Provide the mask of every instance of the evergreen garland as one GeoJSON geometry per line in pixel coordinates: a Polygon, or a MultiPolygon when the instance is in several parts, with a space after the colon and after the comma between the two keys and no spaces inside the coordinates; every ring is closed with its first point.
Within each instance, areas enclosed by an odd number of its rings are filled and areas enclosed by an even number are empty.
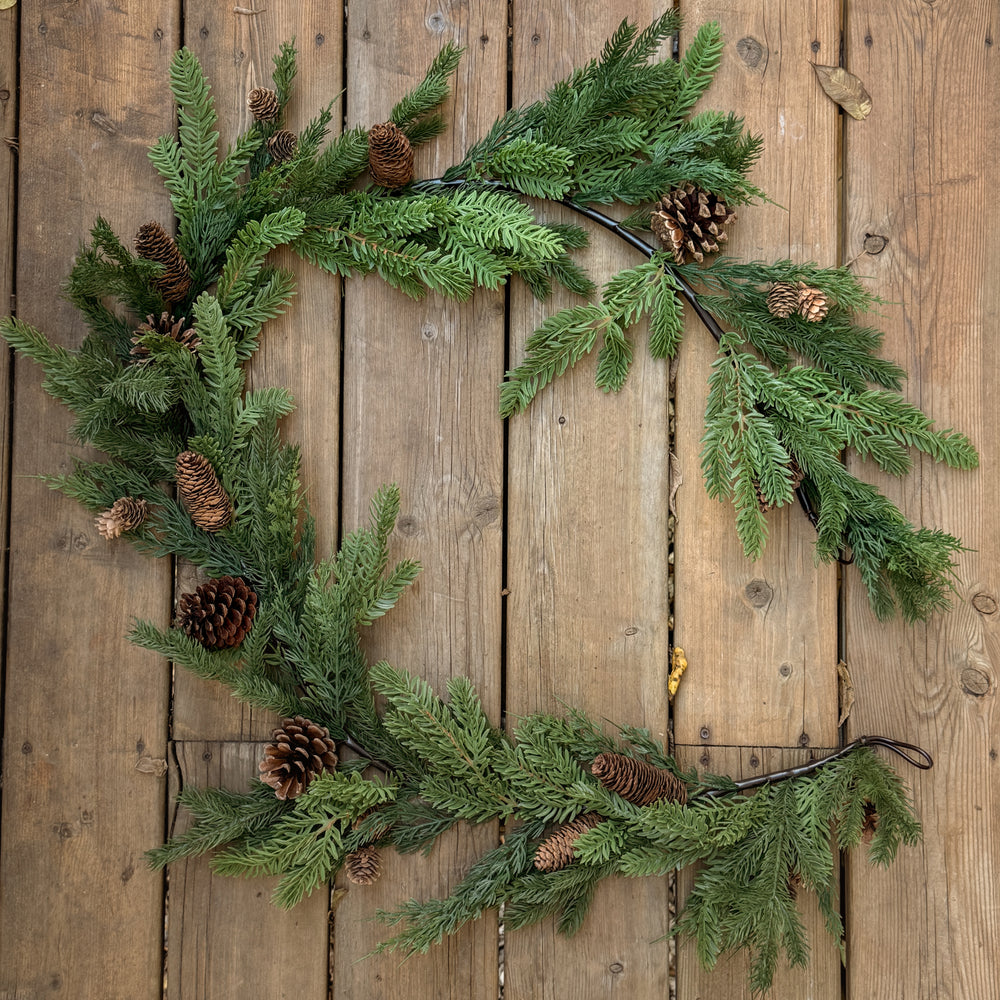
{"type": "MultiPolygon", "coordinates": [[[[628,727],[611,736],[582,714],[526,716],[510,734],[493,727],[467,679],[450,681],[445,701],[422,680],[384,662],[369,666],[358,633],[393,607],[419,569],[412,561],[389,565],[388,540],[398,514],[399,492],[386,486],[373,498],[370,523],[347,536],[333,558],[317,559],[314,529],[298,480],[299,453],[279,437],[278,423],[293,407],[283,388],[247,391],[242,365],[257,349],[262,325],[282,311],[294,290],[292,274],[267,264],[268,252],[283,245],[336,276],[375,273],[414,297],[433,291],[460,299],[518,276],[542,299],[556,282],[583,296],[597,290],[570,254],[588,241],[580,226],[540,224],[521,196],[560,201],[627,240],[647,259],[609,279],[596,298],[545,318],[499,391],[503,416],[523,411],[542,387],[596,347],[598,386],[612,392],[624,385],[634,350],[629,330],[647,316],[652,356],[671,358],[682,340],[682,299],[692,303],[720,344],[710,377],[702,465],[709,494],[735,504],[737,529],[748,557],[758,557],[766,539],[766,507],[801,500],[817,526],[817,553],[828,561],[850,551],[878,616],[922,619],[947,605],[957,538],[911,524],[887,498],[846,470],[840,457],[848,447],[896,476],[907,473],[913,448],[961,469],[975,467],[977,455],[964,435],[935,426],[898,392],[905,372],[876,355],[882,334],[854,319],[876,303],[849,271],[787,261],[683,263],[634,235],[651,224],[651,202],[688,184],[733,207],[765,197],[746,178],[762,146],[735,115],[691,111],[718,67],[723,42],[716,25],[705,25],[678,62],[652,58],[680,23],[672,11],[642,31],[624,22],[600,54],[532,105],[511,110],[441,178],[415,182],[394,192],[360,182],[368,163],[367,129],[357,127],[326,143],[331,108],[323,109],[280,158],[269,153],[291,95],[296,52],[284,44],[274,62],[275,115],[256,123],[221,155],[210,86],[192,53],[179,51],[170,72],[180,129],[156,142],[149,155],[170,193],[177,222],[176,246],[193,278],[182,301],[164,300],[163,266],[133,252],[98,218],[65,286],[91,331],[78,351],[64,350],[15,317],[0,321],[0,334],[45,370],[45,389],[74,411],[74,436],[107,454],[49,482],[98,514],[125,497],[144,502],[145,519],[123,533],[141,552],[185,557],[209,577],[241,577],[257,596],[256,616],[239,648],[211,650],[180,630],[137,621],[129,638],[204,677],[222,681],[242,700],[287,718],[304,717],[362,756],[315,777],[295,800],[281,801],[259,780],[246,793],[186,788],[179,797],[195,819],[191,829],[148,855],[155,866],[216,849],[212,867],[221,874],[280,875],[274,902],[288,907],[332,877],[350,854],[373,845],[425,851],[456,821],[505,823],[507,834],[443,900],[412,901],[381,917],[398,931],[382,948],[420,952],[484,910],[503,906],[508,929],[553,915],[567,934],[579,927],[597,883],[607,875],[651,876],[699,862],[701,870],[674,933],[691,933],[707,967],[730,948],[750,948],[752,987],[766,989],[782,949],[795,964],[808,952],[794,900],[797,884],[816,892],[830,932],[840,937],[835,849],[853,848],[874,825],[868,857],[883,865],[921,832],[898,776],[872,753],[879,738],[863,739],[820,765],[770,777],[752,796],[731,780],[683,771],[647,731],[628,727]],[[231,525],[205,532],[164,488],[185,450],[204,458],[235,507],[231,525]],[[665,769],[684,784],[687,800],[635,805],[603,785],[588,770],[596,755],[616,753],[665,769]],[[571,847],[572,863],[556,871],[538,870],[535,853],[552,826],[593,816],[571,847]],[[771,313],[767,290],[780,283],[809,287],[819,318],[771,313]],[[196,347],[145,327],[138,361],[132,340],[143,317],[190,316],[196,347]],[[637,207],[622,224],[591,207],[618,203],[637,207]]],[[[387,119],[415,146],[446,127],[438,111],[461,52],[448,44],[387,119]]]]}

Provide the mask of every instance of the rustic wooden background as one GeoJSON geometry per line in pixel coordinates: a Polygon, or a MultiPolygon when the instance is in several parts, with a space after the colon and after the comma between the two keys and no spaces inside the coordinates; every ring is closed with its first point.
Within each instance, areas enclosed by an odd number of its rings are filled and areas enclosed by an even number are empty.
{"type": "MultiPolygon", "coordinates": [[[[853,856],[843,867],[847,970],[808,905],[814,945],[809,969],[780,972],[772,996],[782,999],[1000,997],[1000,735],[997,722],[1000,372],[997,361],[1000,164],[996,0],[683,0],[688,25],[718,18],[727,39],[724,65],[705,103],[741,112],[767,142],[755,179],[778,204],[744,210],[730,248],[745,257],[851,261],[885,300],[886,351],[912,372],[907,392],[939,421],[968,431],[982,452],[982,471],[956,474],[922,461],[907,480],[885,484],[910,515],[965,539],[954,611],[918,628],[875,622],[853,572],[813,566],[811,529],[797,510],[775,514],[767,556],[753,565],[739,555],[729,511],[705,499],[698,473],[700,414],[712,343],[694,322],[677,372],[676,632],[669,630],[667,535],[668,368],[643,356],[620,397],[597,393],[589,364],[544,392],[528,413],[505,425],[495,416],[496,382],[543,312],[518,286],[461,304],[408,301],[374,279],[341,284],[296,263],[301,291],[287,317],[273,324],[253,365],[253,383],[290,385],[299,406],[286,431],[303,445],[311,500],[327,544],[361,519],[379,483],[398,481],[404,498],[395,551],[423,561],[423,577],[372,639],[373,650],[441,685],[457,673],[474,677],[494,718],[567,702],[665,734],[671,717],[679,753],[688,763],[743,775],[796,761],[869,731],[922,743],[938,760],[931,773],[908,772],[926,839],[884,872],[853,856]],[[841,62],[864,80],[875,106],[867,122],[849,120],[822,94],[810,65],[841,62]],[[846,726],[838,730],[837,656],[849,662],[858,699],[846,726]],[[692,663],[671,711],[664,691],[672,638],[692,663]]],[[[213,878],[202,860],[154,875],[141,856],[178,823],[170,799],[179,782],[245,784],[272,722],[123,641],[132,615],[167,622],[183,577],[97,536],[90,516],[31,477],[71,466],[67,413],[42,393],[34,365],[0,356],[3,513],[9,513],[0,892],[0,998],[400,998],[495,998],[501,981],[496,920],[482,920],[420,959],[359,960],[381,936],[374,908],[441,892],[497,834],[468,828],[446,837],[429,858],[391,859],[379,884],[347,892],[335,910],[322,892],[287,914],[269,906],[270,884],[213,878]]],[[[145,149],[175,122],[166,84],[173,50],[188,44],[208,69],[227,138],[246,128],[245,91],[269,80],[271,55],[292,35],[300,48],[296,125],[337,94],[347,124],[379,122],[447,39],[468,47],[455,81],[452,130],[417,159],[421,175],[436,175],[509,104],[529,101],[598,49],[623,16],[646,22],[663,9],[648,0],[396,0],[330,3],[25,0],[0,14],[0,228],[0,301],[68,347],[80,343],[82,324],[55,291],[98,212],[126,238],[148,219],[170,220],[169,205],[145,149]]],[[[742,958],[706,975],[685,943],[673,958],[665,941],[671,892],[665,880],[606,884],[579,936],[563,941],[548,924],[506,937],[502,995],[513,998],[666,998],[674,972],[679,1000],[746,997],[742,958]]],[[[628,251],[597,234],[588,259],[598,273],[634,262],[628,251]]]]}

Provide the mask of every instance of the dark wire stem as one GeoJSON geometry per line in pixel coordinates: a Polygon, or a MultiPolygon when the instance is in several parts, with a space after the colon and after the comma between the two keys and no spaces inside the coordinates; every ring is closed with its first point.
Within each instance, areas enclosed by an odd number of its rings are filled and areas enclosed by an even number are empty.
{"type": "Polygon", "coordinates": [[[350,737],[347,737],[339,741],[339,743],[368,760],[370,764],[385,774],[394,773],[394,768],[379,759],[372,754],[350,737]]]}
{"type": "Polygon", "coordinates": [[[733,783],[733,787],[707,789],[696,791],[689,796],[689,801],[700,797],[707,798],[714,798],[737,793],[745,790],[812,773],[827,764],[843,757],[859,748],[880,746],[890,750],[912,765],[922,770],[930,769],[933,765],[933,759],[927,751],[916,745],[877,735],[861,736],[838,750],[826,756],[799,766],[765,774],[733,783]]]}

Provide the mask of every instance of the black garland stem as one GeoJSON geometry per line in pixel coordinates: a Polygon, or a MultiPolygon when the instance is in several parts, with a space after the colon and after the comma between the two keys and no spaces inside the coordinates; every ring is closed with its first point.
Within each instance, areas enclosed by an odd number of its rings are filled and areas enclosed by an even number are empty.
{"type": "MultiPolygon", "coordinates": [[[[570,199],[564,199],[560,204],[611,232],[650,260],[657,250],[621,225],[618,221],[602,212],[570,199]]],[[[664,259],[663,263],[682,296],[692,307],[706,328],[717,342],[721,342],[724,332],[715,317],[707,310],[690,284],[664,259]]],[[[479,180],[433,178],[418,181],[411,185],[412,190],[432,190],[436,188],[456,188],[464,186],[482,186],[516,195],[522,193],[497,181],[485,179],[479,180]]],[[[805,488],[801,485],[795,488],[795,494],[804,513],[814,528],[818,528],[819,517],[812,506],[805,488]]],[[[842,556],[837,560],[845,564],[853,561],[842,556]]]]}
{"type": "Polygon", "coordinates": [[[391,773],[394,773],[395,769],[375,756],[352,738],[348,736],[338,741],[344,746],[368,760],[370,764],[387,775],[391,773]]]}
{"type": "Polygon", "coordinates": [[[734,782],[732,787],[700,790],[689,795],[689,801],[701,797],[713,798],[736,793],[748,789],[812,773],[827,764],[843,757],[861,747],[871,747],[880,746],[890,750],[912,765],[922,770],[929,770],[933,765],[933,758],[926,750],[913,744],[878,735],[868,735],[857,738],[842,748],[826,756],[799,766],[773,772],[734,782]]]}

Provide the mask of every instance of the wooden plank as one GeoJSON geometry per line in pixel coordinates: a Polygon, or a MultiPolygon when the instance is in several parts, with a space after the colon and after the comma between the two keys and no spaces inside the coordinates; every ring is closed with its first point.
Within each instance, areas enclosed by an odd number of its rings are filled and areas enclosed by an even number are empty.
{"type": "Polygon", "coordinates": [[[914,520],[957,534],[970,549],[960,560],[954,610],[918,627],[877,623],[869,613],[861,585],[848,579],[846,654],[853,673],[857,697],[848,735],[880,731],[925,746],[937,760],[930,773],[906,772],[925,831],[922,847],[903,850],[888,872],[872,872],[863,859],[851,864],[846,881],[849,948],[848,989],[851,995],[974,998],[1000,995],[1000,886],[1000,781],[996,694],[1000,655],[998,555],[1000,531],[995,512],[1000,456],[995,428],[998,419],[996,329],[1000,298],[995,279],[997,248],[994,192],[1000,177],[997,152],[999,69],[996,58],[997,5],[984,1],[941,7],[918,3],[888,5],[863,0],[848,7],[845,64],[864,81],[875,106],[867,122],[847,122],[845,142],[846,257],[864,252],[858,269],[871,277],[871,290],[885,298],[882,326],[888,333],[884,352],[910,370],[906,393],[939,423],[967,431],[981,453],[981,471],[961,474],[922,460],[904,482],[877,480],[914,520]],[[864,253],[868,234],[887,240],[881,254],[864,253]],[[971,206],[983,206],[975,226],[964,221],[971,206]]]}
{"type": "MultiPolygon", "coordinates": [[[[668,708],[665,687],[668,660],[667,545],[666,527],[668,431],[667,366],[648,357],[642,331],[635,332],[635,361],[624,391],[610,397],[595,389],[593,357],[551,385],[509,427],[509,492],[507,713],[510,720],[530,711],[561,711],[567,703],[608,719],[647,726],[662,738],[666,733],[668,708]]],[[[633,998],[664,997],[668,988],[668,893],[666,880],[612,880],[600,886],[582,929],[571,939],[559,935],[551,921],[509,934],[504,945],[507,998],[598,997],[619,993],[633,998]]],[[[645,26],[662,11],[662,5],[644,2],[566,5],[545,0],[513,5],[513,104],[529,103],[585,61],[596,56],[623,17],[645,26]]],[[[522,357],[524,340],[546,315],[579,299],[558,294],[540,306],[517,284],[511,290],[512,365],[522,357]]],[[[586,262],[598,283],[622,267],[640,263],[636,255],[602,232],[593,232],[586,262]]]]}
{"type": "MultiPolygon", "coordinates": [[[[677,442],[683,484],[677,494],[675,637],[691,663],[674,704],[674,729],[680,752],[696,758],[711,745],[828,746],[837,745],[837,596],[835,567],[814,565],[815,532],[796,504],[770,513],[768,546],[761,560],[748,562],[736,536],[732,506],[708,499],[701,478],[699,457],[709,368],[716,355],[716,344],[693,316],[680,355],[676,400],[677,442]]],[[[751,177],[777,204],[741,208],[726,251],[744,260],[789,258],[834,265],[837,254],[838,111],[816,86],[811,63],[836,63],[839,40],[839,3],[814,1],[806,9],[787,0],[728,3],[700,0],[686,5],[682,49],[700,23],[718,20],[726,42],[721,69],[701,106],[736,111],[764,138],[764,152],[751,177]]],[[[814,950],[810,968],[784,977],[775,997],[840,997],[839,975],[817,975],[836,965],[836,950],[814,908],[805,915],[814,950]]],[[[737,959],[710,976],[700,967],[692,942],[678,946],[678,998],[706,995],[748,996],[745,961],[737,959]]]]}
{"type": "MultiPolygon", "coordinates": [[[[791,968],[783,958],[779,960],[772,988],[767,997],[776,1000],[798,1000],[820,998],[840,998],[841,965],[837,947],[827,932],[814,894],[800,888],[796,901],[807,931],[810,948],[810,959],[807,966],[791,968]]],[[[790,749],[757,746],[753,747],[682,747],[679,756],[682,765],[717,774],[728,774],[738,780],[803,764],[831,752],[826,748],[790,749]]],[[[728,999],[751,996],[747,987],[749,960],[745,953],[722,957],[715,970],[709,973],[697,964],[693,941],[683,940],[678,945],[678,998],[723,997],[728,999]]],[[[693,872],[686,869],[678,878],[680,899],[686,898],[693,884],[693,872]]]]}
{"type": "MultiPolygon", "coordinates": [[[[162,838],[165,783],[151,760],[165,757],[168,675],[162,662],[127,645],[122,637],[133,614],[167,623],[170,566],[150,563],[124,543],[107,544],[95,531],[93,518],[31,476],[71,471],[73,457],[88,454],[69,445],[67,413],[41,391],[39,374],[29,361],[17,361],[12,499],[14,531],[11,548],[4,747],[3,850],[0,890],[0,996],[26,998],[48,995],[152,998],[161,996],[162,877],[146,869],[141,853],[162,838]]],[[[20,144],[22,163],[19,192],[18,315],[69,348],[80,344],[84,326],[57,291],[98,212],[127,240],[151,214],[168,211],[166,195],[146,160],[146,146],[174,124],[169,101],[163,100],[170,58],[178,40],[178,8],[170,2],[124,7],[46,2],[22,6],[20,144]]]]}
{"type": "MultiPolygon", "coordinates": [[[[266,324],[260,349],[248,367],[248,388],[286,386],[296,402],[296,411],[282,422],[282,434],[303,448],[303,481],[317,524],[321,554],[336,545],[339,466],[340,282],[283,250],[273,255],[273,262],[297,273],[297,293],[284,315],[266,324]]],[[[286,124],[297,132],[342,90],[342,9],[323,5],[277,5],[253,0],[243,5],[189,4],[186,17],[186,43],[200,59],[212,85],[223,144],[231,141],[251,124],[245,96],[256,86],[271,86],[272,60],[282,42],[296,39],[299,70],[286,124]]],[[[275,723],[271,715],[253,710],[232,698],[228,689],[179,671],[175,680],[173,734],[176,739],[267,739],[275,723]]],[[[187,567],[178,572],[177,593],[191,591],[204,580],[187,567]]],[[[339,131],[340,111],[335,106],[333,130],[339,131]]]]}
{"type": "MultiPolygon", "coordinates": [[[[279,879],[234,879],[213,875],[206,857],[171,866],[168,893],[166,997],[214,1000],[229,997],[320,999],[327,997],[327,892],[319,888],[310,900],[287,912],[276,909],[269,900],[279,879]]],[[[245,789],[260,757],[260,745],[253,742],[182,741],[174,744],[170,789],[175,793],[185,785],[245,789]]],[[[181,812],[171,833],[181,833],[189,825],[187,816],[181,812]]]]}
{"type": "MultiPolygon", "coordinates": [[[[397,608],[371,631],[369,653],[421,675],[440,691],[451,676],[470,676],[493,720],[500,718],[501,527],[503,426],[490,406],[504,361],[503,292],[477,293],[462,306],[434,296],[415,303],[372,278],[348,283],[346,288],[343,487],[345,531],[366,521],[370,498],[384,481],[400,485],[403,509],[392,547],[392,557],[416,557],[423,565],[422,575],[397,608]]],[[[496,119],[505,107],[506,5],[472,0],[432,6],[364,2],[351,4],[347,40],[347,124],[385,122],[394,103],[420,80],[431,60],[449,39],[468,48],[453,83],[454,96],[445,110],[450,130],[416,154],[416,176],[435,177],[496,119]]],[[[370,920],[375,907],[394,908],[407,899],[442,895],[497,838],[495,826],[464,828],[440,839],[429,858],[388,856],[381,880],[369,889],[350,885],[342,875],[337,884],[350,889],[336,911],[333,984],[335,997],[493,997],[498,989],[496,920],[482,919],[423,955],[402,963],[399,956],[358,960],[391,931],[370,920]]]]}

